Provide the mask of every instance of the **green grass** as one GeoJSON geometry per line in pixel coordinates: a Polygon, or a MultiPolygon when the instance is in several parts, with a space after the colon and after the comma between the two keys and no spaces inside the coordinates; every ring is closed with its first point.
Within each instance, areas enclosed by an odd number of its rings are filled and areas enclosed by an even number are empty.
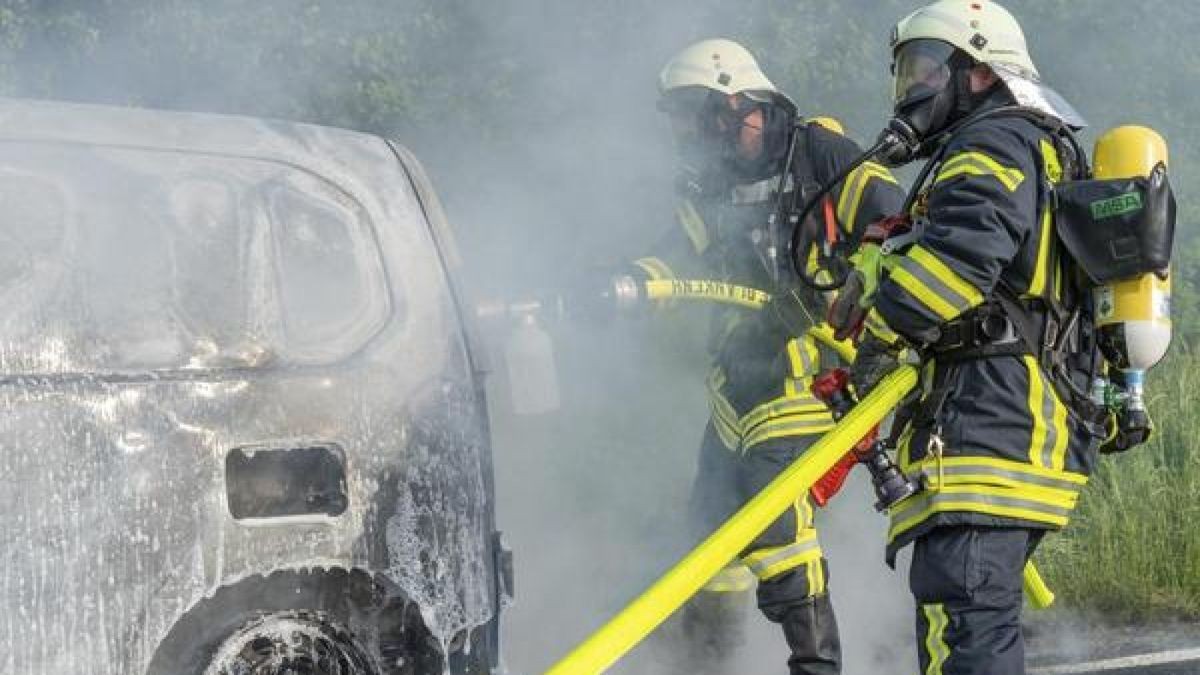
{"type": "Polygon", "coordinates": [[[1066,608],[1097,612],[1112,620],[1200,619],[1200,355],[1179,349],[1150,374],[1149,407],[1158,431],[1150,443],[1120,455],[1103,457],[1068,528],[1062,533],[1048,537],[1036,557],[1049,583],[1066,608]]]}

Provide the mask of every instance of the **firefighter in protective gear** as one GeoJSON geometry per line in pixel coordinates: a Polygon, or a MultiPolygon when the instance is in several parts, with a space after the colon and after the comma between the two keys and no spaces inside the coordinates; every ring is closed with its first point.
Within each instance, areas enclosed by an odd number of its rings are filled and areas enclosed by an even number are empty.
{"type": "Polygon", "coordinates": [[[916,599],[917,641],[921,673],[972,674],[1024,673],[1024,649],[1020,625],[1022,569],[1045,532],[1063,527],[1096,460],[1098,411],[1079,395],[1097,364],[1090,320],[1063,321],[1086,308],[1086,296],[1056,237],[1050,189],[1057,181],[1072,178],[1081,159],[1065,151],[1056,130],[1083,124],[1073,109],[1040,82],[1018,23],[1004,8],[989,0],[939,0],[900,21],[892,35],[896,119],[888,127],[911,129],[913,141],[890,159],[896,163],[927,156],[927,169],[908,200],[911,231],[885,265],[868,315],[865,351],[875,356],[855,366],[860,395],[888,370],[877,363],[903,344],[921,354],[925,386],[897,450],[902,469],[921,480],[926,489],[891,509],[887,551],[889,563],[902,546],[914,544],[909,586],[916,599]],[[1050,343],[1061,369],[1048,367],[1050,343]]]}
{"type": "MultiPolygon", "coordinates": [[[[667,64],[659,76],[660,107],[668,116],[682,166],[678,182],[677,223],[646,257],[634,261],[627,274],[639,284],[654,280],[712,279],[751,288],[772,299],[761,309],[724,305],[712,306],[710,348],[714,361],[708,380],[711,414],[702,443],[690,507],[698,536],[712,531],[834,424],[829,412],[808,390],[812,378],[849,351],[816,329],[825,313],[824,298],[811,291],[784,292],[789,285],[773,261],[771,247],[778,239],[773,218],[781,199],[811,193],[861,152],[830,120],[807,122],[798,117],[794,103],[772,84],[746,49],[728,40],[704,40],[685,49],[667,64]],[[795,142],[790,172],[783,167],[795,142]]],[[[840,672],[840,644],[827,586],[828,572],[814,529],[812,503],[804,497],[686,607],[681,620],[695,664],[691,672],[725,672],[720,662],[736,641],[738,626],[724,623],[732,594],[757,586],[758,605],[769,620],[780,624],[791,650],[790,673],[823,674],[840,672]]],[[[850,235],[901,206],[902,193],[887,169],[870,162],[854,172],[826,202],[820,222],[850,235]]]]}

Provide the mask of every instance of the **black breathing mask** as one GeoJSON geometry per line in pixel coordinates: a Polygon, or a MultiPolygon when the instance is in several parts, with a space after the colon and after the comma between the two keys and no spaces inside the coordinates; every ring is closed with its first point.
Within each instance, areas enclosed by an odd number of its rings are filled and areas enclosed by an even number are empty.
{"type": "Polygon", "coordinates": [[[898,46],[892,67],[895,85],[894,116],[880,136],[881,141],[888,140],[878,158],[888,166],[896,167],[928,155],[932,149],[932,139],[970,112],[974,99],[969,90],[969,72],[973,62],[969,56],[946,42],[932,39],[917,39],[898,46]]]}
{"type": "Polygon", "coordinates": [[[727,191],[735,184],[768,177],[780,158],[778,148],[784,145],[790,128],[791,115],[782,106],[741,95],[730,96],[701,87],[689,87],[668,92],[659,102],[658,109],[669,114],[677,153],[683,166],[683,178],[697,192],[727,191]],[[763,110],[763,150],[752,158],[743,157],[738,153],[739,138],[747,120],[757,110],[763,110]]]}

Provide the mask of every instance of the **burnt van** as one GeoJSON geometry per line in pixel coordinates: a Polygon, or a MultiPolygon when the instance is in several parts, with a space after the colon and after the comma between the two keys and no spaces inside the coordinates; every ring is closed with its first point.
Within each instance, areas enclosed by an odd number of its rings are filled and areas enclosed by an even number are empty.
{"type": "Polygon", "coordinates": [[[416,158],[397,143],[347,130],[248,118],[3,99],[0,115],[0,672],[27,675],[410,675],[497,672],[499,615],[511,577],[494,521],[492,472],[482,373],[455,287],[456,259],[444,214],[416,158]]]}

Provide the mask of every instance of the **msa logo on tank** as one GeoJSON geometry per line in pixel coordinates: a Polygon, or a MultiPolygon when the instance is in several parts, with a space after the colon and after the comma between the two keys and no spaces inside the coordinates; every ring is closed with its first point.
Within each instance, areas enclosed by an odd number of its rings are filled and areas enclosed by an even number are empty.
{"type": "Polygon", "coordinates": [[[1143,204],[1140,193],[1133,191],[1107,199],[1099,200],[1091,203],[1090,207],[1093,218],[1097,220],[1115,217],[1132,213],[1139,211],[1143,208],[1143,204]]]}

